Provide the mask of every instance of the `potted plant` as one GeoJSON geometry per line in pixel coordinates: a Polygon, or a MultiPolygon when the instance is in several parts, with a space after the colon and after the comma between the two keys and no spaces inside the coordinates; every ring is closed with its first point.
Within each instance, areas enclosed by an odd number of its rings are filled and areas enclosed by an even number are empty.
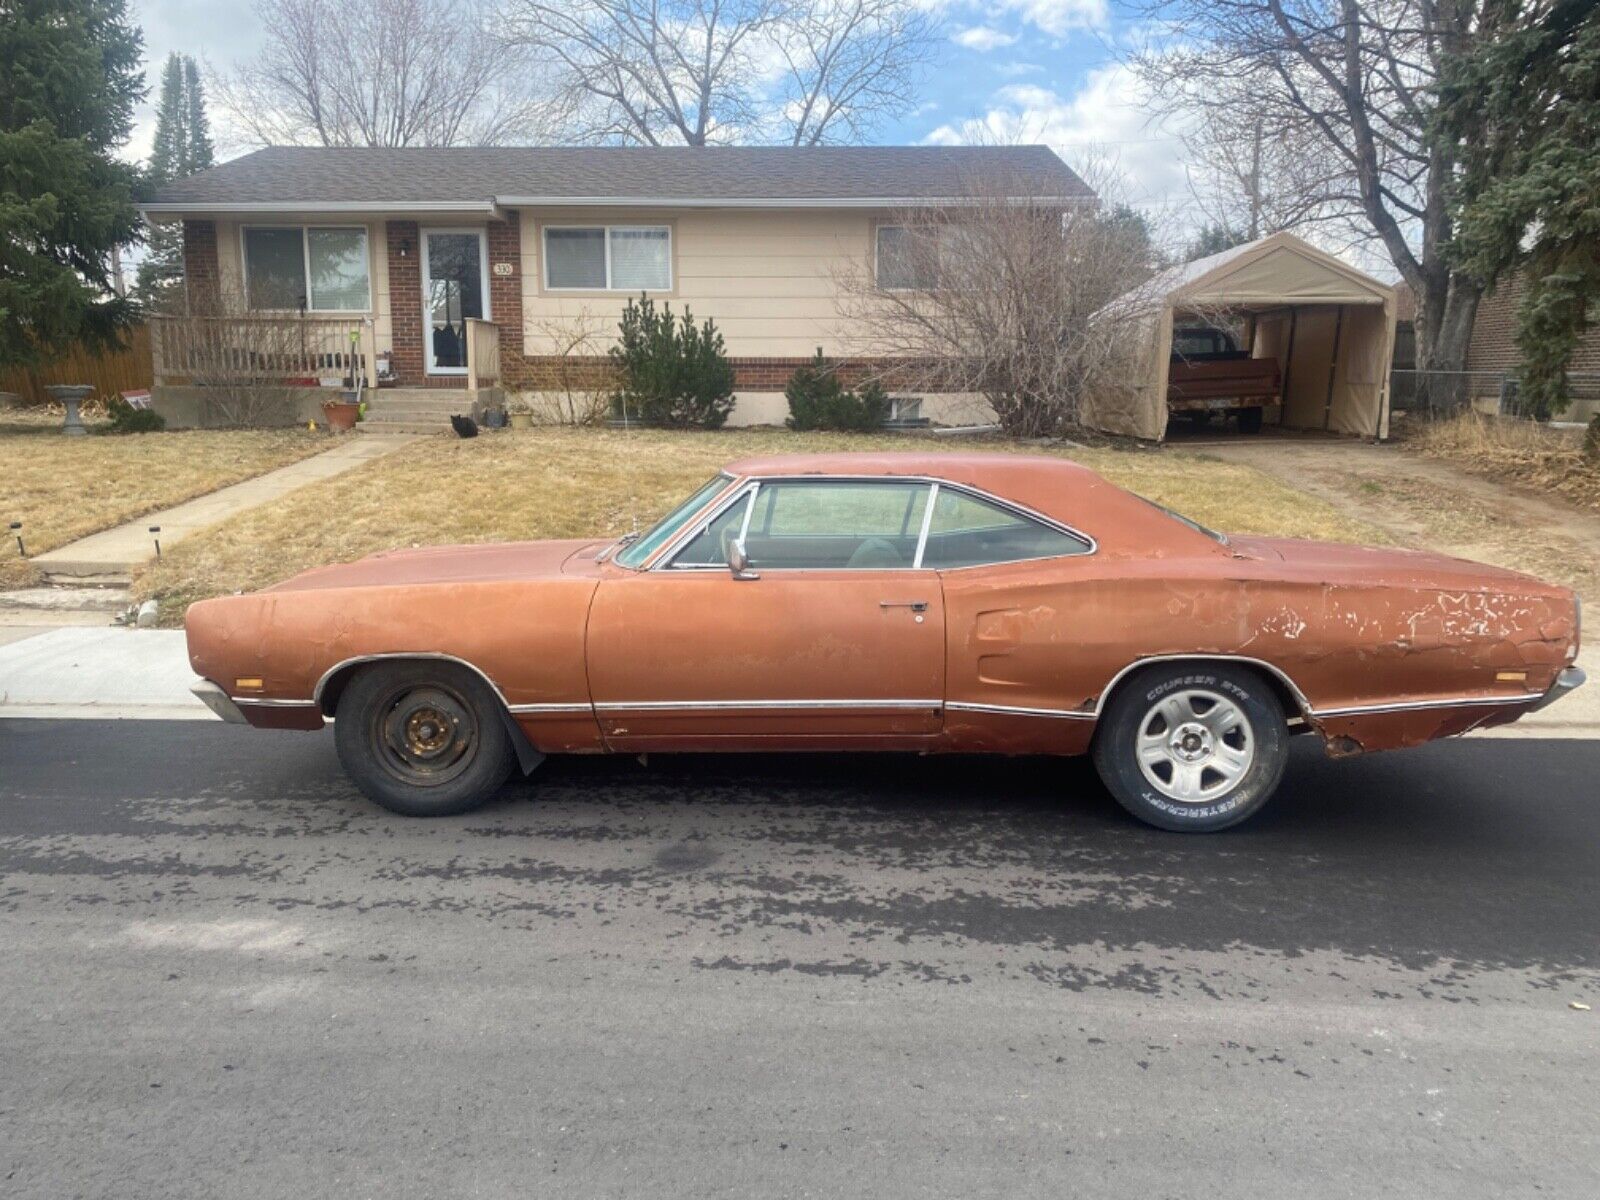
{"type": "Polygon", "coordinates": [[[527,430],[532,428],[533,420],[533,415],[531,406],[527,400],[519,397],[511,401],[508,406],[509,419],[511,428],[515,430],[527,430]]]}
{"type": "Polygon", "coordinates": [[[359,331],[352,331],[350,335],[351,351],[349,358],[349,369],[341,381],[345,389],[337,399],[331,398],[323,402],[321,406],[331,432],[350,432],[362,416],[363,403],[362,388],[364,379],[359,366],[357,351],[359,331]]]}

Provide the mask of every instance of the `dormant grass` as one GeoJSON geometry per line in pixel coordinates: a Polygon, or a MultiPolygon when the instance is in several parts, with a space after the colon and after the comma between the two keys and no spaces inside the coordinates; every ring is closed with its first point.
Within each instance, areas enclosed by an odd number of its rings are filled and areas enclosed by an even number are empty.
{"type": "Polygon", "coordinates": [[[988,439],[929,439],[892,435],[799,434],[776,430],[687,433],[546,428],[466,439],[424,439],[347,474],[301,489],[266,507],[238,516],[179,544],[135,580],[136,596],[160,600],[164,623],[178,623],[187,604],[204,597],[260,588],[313,566],[349,560],[380,550],[430,544],[617,535],[649,524],[729,462],[750,455],[895,449],[928,452],[971,450],[1051,454],[1077,459],[1117,483],[1223,530],[1366,541],[1386,541],[1381,533],[1250,468],[1168,451],[1044,448],[988,439]]]}

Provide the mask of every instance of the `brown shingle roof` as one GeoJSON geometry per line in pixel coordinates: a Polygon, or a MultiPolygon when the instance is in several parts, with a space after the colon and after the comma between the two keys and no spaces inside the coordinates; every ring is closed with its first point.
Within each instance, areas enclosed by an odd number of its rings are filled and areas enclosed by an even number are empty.
{"type": "Polygon", "coordinates": [[[1092,197],[1089,187],[1047,147],[895,147],[570,148],[566,147],[351,149],[280,147],[260,150],[160,189],[147,208],[262,205],[485,206],[494,201],[713,203],[747,200],[762,203],[843,201],[856,203],[941,200],[971,194],[978,178],[1018,196],[1071,199],[1092,197]]]}

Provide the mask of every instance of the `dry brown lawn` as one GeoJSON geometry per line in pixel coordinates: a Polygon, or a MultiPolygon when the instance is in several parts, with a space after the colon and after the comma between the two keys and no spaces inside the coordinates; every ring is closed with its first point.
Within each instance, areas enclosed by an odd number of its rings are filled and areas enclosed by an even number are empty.
{"type": "MultiPolygon", "coordinates": [[[[243,431],[192,431],[120,436],[104,434],[69,439],[60,434],[60,413],[0,411],[0,527],[20,520],[26,548],[31,556],[165,507],[176,504],[330,448],[329,436],[301,430],[243,431]]],[[[19,557],[13,537],[0,544],[0,587],[24,586],[37,581],[38,571],[19,557]]]]}
{"type": "Polygon", "coordinates": [[[1498,418],[1467,412],[1455,418],[1424,424],[1404,443],[1431,457],[1447,460],[1485,477],[1512,482],[1559,495],[1583,507],[1600,510],[1600,460],[1583,454],[1581,430],[1554,430],[1529,421],[1498,418]]]}
{"type": "Polygon", "coordinates": [[[1085,463],[1123,486],[1225,530],[1369,541],[1385,541],[1383,533],[1252,469],[1168,451],[1040,448],[995,440],[943,439],[933,442],[893,435],[799,434],[773,430],[702,433],[540,429],[524,433],[501,433],[472,440],[426,439],[339,477],[296,491],[270,507],[246,513],[178,545],[134,582],[138,598],[159,598],[165,623],[177,623],[188,603],[209,596],[266,586],[312,566],[356,558],[383,549],[426,544],[612,535],[647,525],[728,462],[752,454],[891,449],[942,450],[975,449],[1063,455],[1085,463]]]}

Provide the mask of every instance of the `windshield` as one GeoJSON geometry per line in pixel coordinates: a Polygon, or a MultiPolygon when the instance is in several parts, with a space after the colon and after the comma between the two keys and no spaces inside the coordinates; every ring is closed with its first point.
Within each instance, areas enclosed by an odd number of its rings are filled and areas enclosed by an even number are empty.
{"type": "Polygon", "coordinates": [[[701,509],[731,481],[728,475],[718,475],[706,484],[642,535],[628,545],[616,556],[615,561],[624,567],[636,568],[642,565],[654,551],[669,540],[687,520],[701,509]]]}
{"type": "Polygon", "coordinates": [[[1211,529],[1163,505],[1142,496],[1136,496],[1140,500],[1187,527],[1223,545],[1229,545],[1228,539],[1226,535],[1211,529]]]}

